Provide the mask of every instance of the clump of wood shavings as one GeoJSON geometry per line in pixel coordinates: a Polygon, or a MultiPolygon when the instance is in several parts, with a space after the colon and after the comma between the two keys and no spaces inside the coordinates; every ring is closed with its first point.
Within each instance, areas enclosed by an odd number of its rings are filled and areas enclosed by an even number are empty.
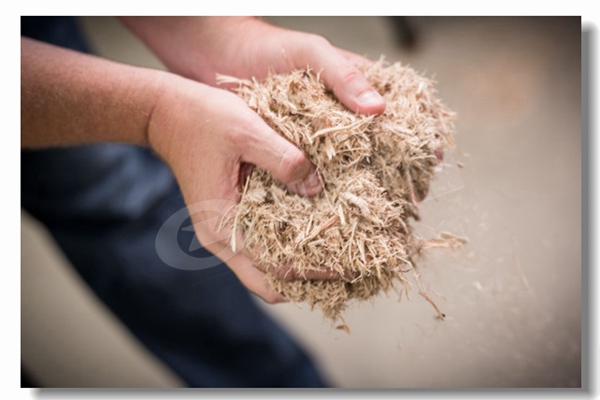
{"type": "MultiPolygon", "coordinates": [[[[345,108],[324,85],[316,74],[309,70],[298,71],[285,75],[272,75],[262,82],[220,77],[220,83],[238,83],[237,93],[277,132],[304,151],[318,169],[324,188],[318,196],[311,198],[302,197],[289,192],[265,171],[256,168],[245,186],[239,205],[226,224],[245,236],[245,245],[251,250],[260,249],[260,262],[272,287],[292,302],[303,302],[322,309],[323,316],[338,321],[350,301],[371,299],[382,291],[409,289],[408,273],[417,278],[415,257],[427,248],[436,247],[455,248],[465,241],[446,232],[434,239],[425,239],[414,236],[409,220],[419,218],[417,202],[426,196],[441,149],[454,146],[454,114],[436,98],[431,80],[398,63],[388,66],[382,60],[363,70],[371,85],[386,99],[387,108],[381,116],[367,116],[354,113],[345,108]],[[347,278],[338,280],[300,280],[288,281],[277,278],[275,270],[291,263],[302,274],[312,271],[336,271],[347,278]]],[[[424,296],[436,309],[441,320],[443,315],[428,296],[424,296]]]]}

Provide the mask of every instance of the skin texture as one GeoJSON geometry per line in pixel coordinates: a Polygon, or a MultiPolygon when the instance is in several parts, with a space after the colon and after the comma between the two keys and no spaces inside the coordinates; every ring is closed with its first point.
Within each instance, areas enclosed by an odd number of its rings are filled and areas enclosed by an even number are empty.
{"type": "Polygon", "coordinates": [[[343,104],[353,111],[368,114],[381,114],[385,108],[385,101],[371,87],[360,71],[356,68],[356,64],[369,61],[355,54],[335,48],[322,36],[287,30],[273,26],[254,18],[240,17],[121,17],[122,22],[139,37],[165,64],[174,73],[214,86],[217,73],[244,78],[265,78],[269,72],[282,73],[309,66],[316,71],[321,71],[321,77],[343,104]]]}
{"type": "MultiPolygon", "coordinates": [[[[281,73],[308,66],[320,72],[325,82],[348,109],[365,114],[378,114],[385,110],[385,102],[372,89],[355,65],[369,60],[335,48],[321,37],[274,27],[254,18],[186,17],[129,17],[120,19],[169,67],[170,73],[125,65],[22,38],[21,81],[22,146],[32,148],[110,141],[149,146],[168,164],[177,180],[189,209],[205,201],[217,202],[220,216],[239,200],[241,186],[255,165],[269,172],[292,192],[305,196],[317,195],[322,188],[316,169],[303,152],[277,134],[239,98],[223,88],[216,88],[215,74],[219,73],[244,78],[264,78],[270,71],[281,73]]],[[[223,259],[246,287],[269,303],[284,301],[283,297],[270,288],[264,278],[264,273],[252,264],[256,256],[241,248],[234,252],[226,242],[229,233],[205,222],[214,217],[205,211],[190,212],[198,239],[202,245],[223,259]]],[[[335,279],[340,277],[333,272],[310,275],[308,279],[335,279]]],[[[291,265],[281,269],[287,279],[298,279],[291,265]]]]}

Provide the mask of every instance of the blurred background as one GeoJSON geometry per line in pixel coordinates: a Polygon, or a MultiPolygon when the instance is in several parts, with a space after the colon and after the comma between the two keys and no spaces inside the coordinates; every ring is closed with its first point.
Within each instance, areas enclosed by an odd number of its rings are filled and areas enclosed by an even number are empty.
{"type": "MultiPolygon", "coordinates": [[[[434,309],[413,289],[410,301],[392,295],[350,307],[344,319],[352,334],[337,330],[316,311],[292,304],[263,306],[304,345],[333,384],[340,387],[398,388],[575,387],[581,386],[581,22],[579,18],[535,18],[499,17],[474,18],[304,17],[272,17],[266,19],[279,26],[321,34],[338,46],[377,60],[383,54],[389,62],[401,61],[436,79],[440,98],[457,113],[457,148],[446,156],[447,168],[434,184],[433,195],[423,202],[418,232],[426,236],[442,229],[470,239],[467,246],[458,251],[433,250],[420,264],[422,279],[429,293],[448,318],[443,322],[436,319],[434,309]]],[[[26,213],[22,214],[22,360],[29,373],[43,386],[118,387],[180,387],[180,380],[140,345],[79,280],[42,227],[26,213]]],[[[156,68],[164,68],[114,17],[90,17],[79,19],[96,54],[122,62],[156,68]]]]}

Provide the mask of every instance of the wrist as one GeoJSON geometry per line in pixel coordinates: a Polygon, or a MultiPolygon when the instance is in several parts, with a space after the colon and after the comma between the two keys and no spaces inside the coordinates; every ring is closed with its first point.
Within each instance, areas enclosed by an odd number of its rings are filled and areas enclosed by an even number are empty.
{"type": "Polygon", "coordinates": [[[262,26],[268,26],[264,22],[254,17],[120,17],[121,22],[129,29],[154,52],[170,71],[184,77],[215,86],[215,76],[218,72],[231,75],[237,75],[235,64],[239,63],[240,53],[246,51],[248,40],[244,40],[262,26]]]}
{"type": "Polygon", "coordinates": [[[163,72],[155,94],[155,101],[148,119],[146,134],[147,145],[169,164],[173,161],[172,154],[180,154],[179,150],[175,148],[181,144],[185,146],[190,145],[192,141],[197,140],[202,130],[202,124],[206,119],[204,103],[206,99],[212,99],[211,93],[206,90],[218,90],[177,75],[163,72]],[[190,126],[194,126],[194,132],[190,132],[190,126]]]}

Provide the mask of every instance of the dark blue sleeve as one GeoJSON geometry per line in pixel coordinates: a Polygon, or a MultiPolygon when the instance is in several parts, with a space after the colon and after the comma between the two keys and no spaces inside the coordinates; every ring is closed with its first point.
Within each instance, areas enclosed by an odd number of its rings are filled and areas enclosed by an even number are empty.
{"type": "Polygon", "coordinates": [[[21,16],[21,36],[27,37],[59,46],[82,52],[89,53],[90,49],[78,24],[76,17],[64,16],[53,16],[49,17],[37,16],[33,17],[21,16]]]}

